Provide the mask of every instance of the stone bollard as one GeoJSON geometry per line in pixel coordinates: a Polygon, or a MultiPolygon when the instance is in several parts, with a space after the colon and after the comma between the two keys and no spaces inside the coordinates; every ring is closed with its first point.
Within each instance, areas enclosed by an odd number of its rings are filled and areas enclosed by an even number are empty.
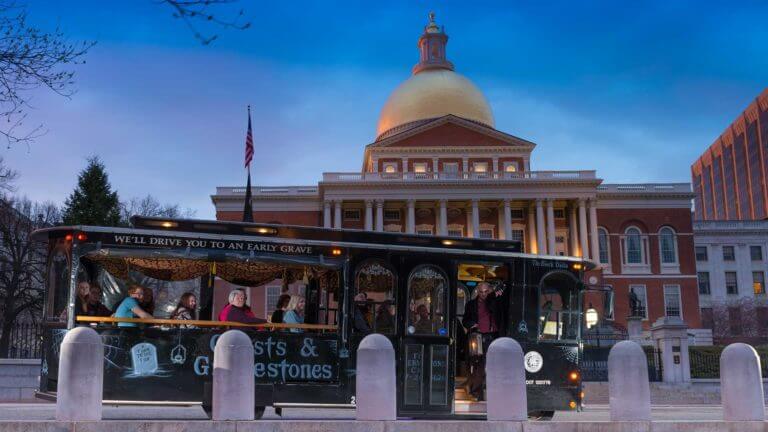
{"type": "Polygon", "coordinates": [[[760,359],[754,348],[748,344],[740,343],[734,343],[725,348],[720,357],[721,393],[724,421],[765,421],[764,393],[762,379],[760,359]]]}
{"type": "Polygon", "coordinates": [[[488,421],[526,421],[528,417],[526,379],[525,375],[523,350],[518,342],[511,338],[503,337],[496,339],[490,344],[486,358],[487,415],[488,421]]]}
{"type": "Polygon", "coordinates": [[[362,340],[357,350],[356,381],[356,420],[396,420],[396,373],[395,354],[391,343],[388,338],[380,334],[370,334],[362,340]]]}
{"type": "Polygon", "coordinates": [[[255,400],[254,355],[254,348],[250,338],[243,332],[239,330],[229,330],[222,334],[216,342],[214,354],[213,385],[212,416],[213,420],[254,420],[255,400]]]}
{"type": "Polygon", "coordinates": [[[103,345],[100,335],[93,329],[88,327],[78,327],[68,331],[63,339],[60,348],[60,352],[56,406],[56,420],[63,421],[97,421],[102,419],[103,375],[104,362],[103,345]]]}
{"type": "Polygon", "coordinates": [[[631,341],[622,341],[615,345],[610,351],[608,358],[609,392],[610,414],[611,421],[651,421],[650,387],[648,375],[648,361],[645,353],[640,345],[631,341]]]}

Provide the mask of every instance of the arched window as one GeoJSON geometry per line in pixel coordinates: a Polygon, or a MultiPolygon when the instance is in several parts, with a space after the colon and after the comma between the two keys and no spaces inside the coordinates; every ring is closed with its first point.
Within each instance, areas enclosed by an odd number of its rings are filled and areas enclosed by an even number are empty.
{"type": "Polygon", "coordinates": [[[435,265],[422,265],[415,268],[408,277],[408,302],[409,300],[407,327],[408,334],[448,336],[447,293],[448,284],[446,275],[435,265]]]}
{"type": "Polygon", "coordinates": [[[608,231],[602,227],[598,227],[598,239],[599,261],[602,264],[610,264],[610,257],[609,242],[608,231]]]}
{"type": "Polygon", "coordinates": [[[391,334],[395,332],[396,315],[395,298],[397,283],[397,278],[394,272],[385,262],[375,259],[363,261],[358,267],[355,276],[355,309],[353,319],[354,329],[363,332],[371,331],[384,334],[391,334]]]}
{"type": "Polygon", "coordinates": [[[625,232],[625,248],[626,262],[629,264],[643,264],[644,262],[643,257],[641,231],[635,227],[630,227],[625,232]]]}
{"type": "Polygon", "coordinates": [[[677,264],[678,262],[677,250],[676,233],[671,227],[662,227],[659,232],[659,241],[661,261],[662,264],[677,264]]]}

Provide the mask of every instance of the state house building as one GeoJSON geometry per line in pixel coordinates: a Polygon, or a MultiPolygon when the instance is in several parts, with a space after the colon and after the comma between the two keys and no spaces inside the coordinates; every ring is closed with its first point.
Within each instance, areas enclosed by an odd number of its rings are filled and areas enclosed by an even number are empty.
{"type": "MultiPolygon", "coordinates": [[[[394,90],[382,108],[373,142],[362,147],[362,169],[351,172],[325,172],[317,185],[274,187],[252,187],[254,221],[349,229],[521,240],[526,253],[585,256],[601,264],[591,279],[615,289],[614,323],[623,326],[629,313],[628,294],[631,287],[641,301],[646,330],[658,317],[679,316],[692,328],[701,328],[692,232],[691,202],[693,197],[690,184],[604,184],[595,171],[552,171],[536,169],[532,154],[537,144],[495,128],[493,112],[482,92],[470,80],[454,71],[454,65],[446,58],[447,35],[432,20],[417,41],[420,57],[409,78],[394,90]]],[[[242,220],[244,187],[219,187],[212,197],[218,220],[242,220]]],[[[252,299],[252,303],[269,311],[271,300],[252,299]]],[[[275,297],[267,292],[263,299],[275,297]]]]}

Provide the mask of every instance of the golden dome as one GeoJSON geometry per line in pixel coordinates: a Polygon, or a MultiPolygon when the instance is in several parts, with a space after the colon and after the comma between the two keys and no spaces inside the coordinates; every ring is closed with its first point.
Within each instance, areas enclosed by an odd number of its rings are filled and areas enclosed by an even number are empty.
{"type": "Polygon", "coordinates": [[[481,91],[469,80],[463,76],[448,69],[437,68],[419,71],[404,82],[391,94],[383,108],[380,115],[377,128],[377,136],[381,136],[385,132],[399,126],[416,121],[441,117],[450,114],[494,127],[494,121],[492,112],[488,103],[481,91]]]}

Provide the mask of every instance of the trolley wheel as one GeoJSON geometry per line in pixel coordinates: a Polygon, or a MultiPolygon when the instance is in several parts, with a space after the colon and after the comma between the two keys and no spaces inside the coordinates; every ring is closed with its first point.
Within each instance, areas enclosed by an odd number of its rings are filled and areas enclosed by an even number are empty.
{"type": "Polygon", "coordinates": [[[256,406],[254,409],[254,420],[258,420],[262,418],[263,416],[265,411],[265,407],[263,406],[256,406]]]}
{"type": "Polygon", "coordinates": [[[528,413],[529,420],[530,419],[541,421],[550,421],[554,418],[555,411],[550,411],[540,410],[538,411],[532,411],[528,413]]]}

